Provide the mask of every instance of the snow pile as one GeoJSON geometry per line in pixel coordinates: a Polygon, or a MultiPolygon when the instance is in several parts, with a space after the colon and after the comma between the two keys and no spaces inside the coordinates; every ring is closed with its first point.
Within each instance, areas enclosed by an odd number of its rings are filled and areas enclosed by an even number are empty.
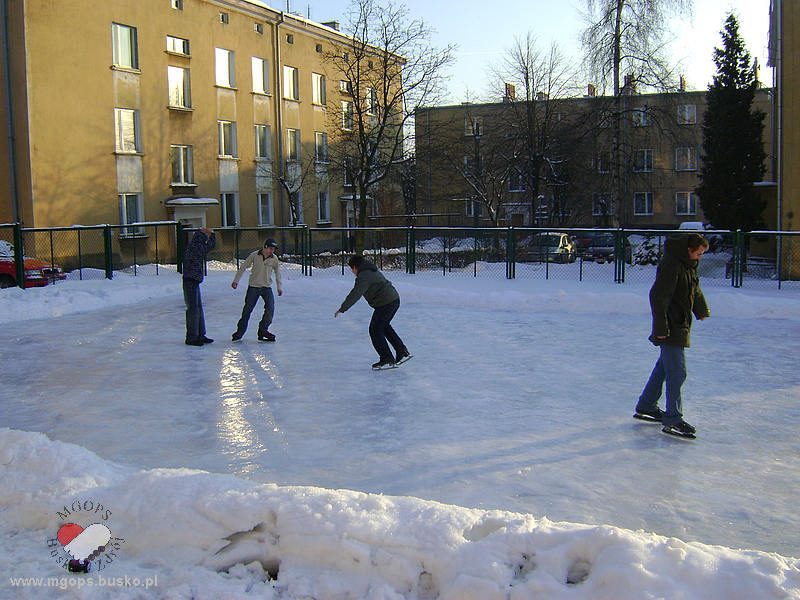
{"type": "MultiPolygon", "coordinates": [[[[639,600],[643,598],[694,598],[706,600],[751,600],[757,598],[800,598],[800,561],[773,554],[727,549],[611,527],[558,523],[510,512],[467,509],[413,498],[254,483],[228,476],[187,469],[138,470],[115,465],[78,446],[52,441],[41,434],[4,429],[0,431],[0,509],[3,537],[0,566],[13,577],[42,577],[64,575],[44,544],[65,522],[57,515],[75,502],[103,503],[110,515],[104,522],[115,536],[125,539],[119,551],[119,563],[106,568],[106,576],[157,577],[158,588],[143,595],[141,589],[122,590],[123,597],[280,598],[495,600],[538,598],[639,600]]],[[[6,581],[4,597],[45,597],[38,588],[10,587],[6,581]]],[[[97,597],[98,589],[75,590],[77,597],[97,597]]],[[[93,573],[68,577],[97,577],[93,573]]]]}

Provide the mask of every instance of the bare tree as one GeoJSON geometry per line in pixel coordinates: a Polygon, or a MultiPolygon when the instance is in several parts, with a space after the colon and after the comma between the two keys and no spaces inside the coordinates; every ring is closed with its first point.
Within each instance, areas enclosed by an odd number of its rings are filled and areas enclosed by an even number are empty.
{"type": "MultiPolygon", "coordinates": [[[[331,164],[344,172],[354,189],[353,202],[359,227],[365,227],[371,190],[389,175],[392,169],[404,161],[409,139],[413,132],[409,123],[418,107],[437,103],[443,90],[443,70],[452,60],[453,45],[440,50],[429,43],[433,31],[421,20],[410,18],[408,10],[389,1],[383,4],[375,0],[353,0],[345,29],[350,35],[348,43],[340,44],[325,58],[343,78],[340,88],[342,101],[328,110],[334,124],[331,131],[339,131],[331,145],[331,164]]],[[[355,241],[360,250],[360,237],[355,241]]]]}

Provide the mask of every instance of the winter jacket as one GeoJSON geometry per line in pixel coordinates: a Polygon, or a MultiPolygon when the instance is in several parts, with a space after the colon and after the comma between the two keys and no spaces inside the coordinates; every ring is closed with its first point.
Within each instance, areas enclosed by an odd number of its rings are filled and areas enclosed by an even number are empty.
{"type": "Polygon", "coordinates": [[[697,270],[698,261],[691,260],[688,255],[687,235],[667,239],[665,243],[664,255],[658,267],[655,281],[649,294],[652,316],[652,332],[649,338],[654,345],[667,344],[682,347],[690,347],[690,334],[693,313],[698,319],[708,317],[710,313],[700,286],[697,270]],[[664,339],[657,338],[665,335],[664,339]]]}
{"type": "Polygon", "coordinates": [[[376,308],[387,305],[399,298],[399,294],[391,283],[384,276],[373,263],[365,261],[360,264],[353,288],[341,305],[339,312],[344,313],[363,295],[365,299],[372,308],[376,308]]]}
{"type": "Polygon", "coordinates": [[[191,279],[202,283],[204,276],[204,260],[208,252],[215,247],[216,238],[213,232],[208,237],[203,231],[197,230],[194,234],[185,251],[183,263],[183,279],[191,279]]]}
{"type": "Polygon", "coordinates": [[[242,264],[238,270],[234,278],[234,283],[238,283],[244,273],[248,268],[252,267],[248,283],[249,287],[271,287],[272,283],[272,274],[274,273],[278,291],[282,291],[282,282],[278,258],[273,255],[265,259],[259,250],[251,253],[242,264]]]}

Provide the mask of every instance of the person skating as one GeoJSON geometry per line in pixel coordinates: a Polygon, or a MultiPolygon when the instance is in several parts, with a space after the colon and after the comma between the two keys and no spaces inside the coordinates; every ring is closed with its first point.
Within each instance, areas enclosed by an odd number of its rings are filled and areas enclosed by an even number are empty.
{"type": "Polygon", "coordinates": [[[196,346],[212,343],[213,339],[206,337],[206,333],[200,288],[200,284],[204,277],[204,263],[206,255],[215,247],[216,238],[213,230],[205,227],[195,232],[185,251],[182,270],[184,299],[186,307],[186,333],[185,344],[196,346]]]}
{"type": "Polygon", "coordinates": [[[238,270],[231,285],[232,289],[237,289],[239,280],[247,269],[251,269],[243,310],[236,330],[232,335],[232,341],[237,341],[242,338],[247,328],[250,316],[260,297],[264,302],[264,312],[258,326],[258,341],[275,341],[275,336],[269,330],[274,314],[274,297],[272,289],[272,277],[274,273],[278,296],[282,296],[282,282],[278,259],[274,254],[277,244],[274,239],[268,238],[262,249],[252,252],[242,264],[238,270]]]}
{"type": "Polygon", "coordinates": [[[693,315],[699,320],[703,320],[710,315],[707,303],[701,289],[696,267],[708,246],[707,240],[697,233],[666,239],[663,257],[659,264],[655,280],[649,295],[652,317],[652,330],[649,340],[660,349],[660,355],[638,401],[634,417],[661,422],[665,433],[687,437],[695,437],[696,429],[683,419],[681,387],[687,377],[684,349],[690,347],[690,333],[693,315]],[[666,388],[666,410],[662,411],[658,406],[664,384],[666,388]]]}
{"type": "Polygon", "coordinates": [[[334,317],[345,312],[363,296],[368,303],[374,310],[369,327],[369,332],[372,343],[379,356],[379,361],[372,365],[373,369],[390,368],[409,359],[411,355],[402,340],[390,324],[399,307],[400,299],[398,292],[373,263],[366,260],[358,254],[349,259],[348,264],[356,277],[353,288],[342,303],[339,309],[334,313],[334,317]],[[394,348],[396,355],[392,354],[389,344],[394,348]]]}

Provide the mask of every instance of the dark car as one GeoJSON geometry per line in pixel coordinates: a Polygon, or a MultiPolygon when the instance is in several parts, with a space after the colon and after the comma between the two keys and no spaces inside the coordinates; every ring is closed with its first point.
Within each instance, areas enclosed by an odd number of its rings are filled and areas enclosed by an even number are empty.
{"type": "Polygon", "coordinates": [[[518,253],[519,259],[537,262],[547,262],[568,263],[575,262],[577,258],[577,251],[574,243],[570,237],[565,233],[557,232],[548,232],[534,235],[523,243],[518,253]]]}
{"type": "MultiPolygon", "coordinates": [[[[593,237],[588,246],[584,254],[584,260],[590,261],[594,261],[598,263],[612,262],[615,260],[616,246],[616,235],[607,233],[593,237]]],[[[625,255],[624,259],[629,265],[632,261],[632,250],[631,245],[627,238],[624,238],[625,255]]]]}

